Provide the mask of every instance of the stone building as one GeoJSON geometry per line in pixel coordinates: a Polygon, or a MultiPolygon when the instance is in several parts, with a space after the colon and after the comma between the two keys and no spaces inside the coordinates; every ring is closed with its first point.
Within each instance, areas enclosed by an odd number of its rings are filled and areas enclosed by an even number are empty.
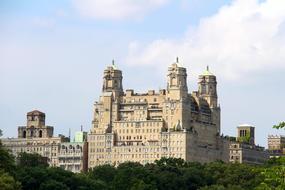
{"type": "Polygon", "coordinates": [[[83,132],[81,131],[75,133],[75,141],[73,142],[69,142],[61,143],[60,149],[59,152],[58,157],[59,163],[58,161],[58,166],[66,170],[68,170],[77,173],[84,171],[84,172],[87,171],[88,148],[87,145],[87,132],[83,132]]]}
{"type": "Polygon", "coordinates": [[[270,152],[270,156],[285,156],[285,136],[279,135],[268,135],[268,151],[270,152]]]}
{"type": "Polygon", "coordinates": [[[53,127],[45,125],[45,114],[37,110],[35,110],[27,113],[27,126],[18,126],[18,138],[9,138],[1,139],[3,145],[10,149],[14,156],[16,156],[22,152],[33,153],[37,153],[46,158],[50,166],[58,166],[58,155],[60,143],[70,140],[63,136],[53,137],[53,127]]]}
{"type": "Polygon", "coordinates": [[[94,114],[93,125],[88,136],[88,141],[89,167],[108,163],[116,165],[126,161],[136,161],[143,164],[152,162],[163,157],[171,157],[182,158],[188,161],[192,161],[207,162],[217,160],[229,161],[228,141],[220,137],[220,107],[218,103],[216,76],[210,72],[208,67],[204,73],[199,76],[198,85],[198,90],[191,93],[188,92],[186,68],[182,67],[177,61],[168,68],[166,89],[160,89],[157,93],[153,90],[149,90],[145,93],[136,93],[131,89],[123,91],[123,78],[122,71],[117,68],[114,64],[110,66],[104,71],[102,92],[98,102],[94,103],[94,114]]]}
{"type": "Polygon", "coordinates": [[[266,151],[264,147],[259,146],[255,145],[255,128],[251,125],[245,124],[237,127],[237,136],[236,141],[231,141],[229,146],[230,156],[230,157],[229,161],[235,163],[259,164],[263,164],[265,162],[269,159],[269,155],[268,151],[266,151]]]}
{"type": "Polygon", "coordinates": [[[255,144],[255,129],[252,125],[246,124],[242,124],[237,127],[237,141],[242,142],[243,142],[253,145],[255,144]]]}

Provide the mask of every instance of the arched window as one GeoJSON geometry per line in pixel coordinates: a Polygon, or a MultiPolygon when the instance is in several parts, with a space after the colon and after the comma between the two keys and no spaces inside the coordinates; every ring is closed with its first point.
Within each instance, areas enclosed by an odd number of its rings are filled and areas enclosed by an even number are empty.
{"type": "Polygon", "coordinates": [[[23,131],[23,138],[26,138],[26,131],[23,131]]]}
{"type": "Polygon", "coordinates": [[[42,135],[42,130],[40,130],[39,132],[39,136],[41,139],[42,135]]]}

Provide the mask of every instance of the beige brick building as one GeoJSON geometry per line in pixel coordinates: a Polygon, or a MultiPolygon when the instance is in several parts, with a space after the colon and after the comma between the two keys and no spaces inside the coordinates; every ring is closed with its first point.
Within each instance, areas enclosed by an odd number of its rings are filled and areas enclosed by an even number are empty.
{"type": "Polygon", "coordinates": [[[238,163],[257,164],[262,164],[266,162],[269,158],[269,154],[265,149],[264,147],[257,146],[255,145],[237,142],[233,142],[231,143],[230,144],[230,162],[234,163],[238,163]]]}
{"type": "Polygon", "coordinates": [[[191,93],[188,92],[186,68],[182,67],[177,61],[168,68],[166,89],[160,89],[157,93],[153,90],[149,90],[145,93],[135,93],[134,90],[123,90],[122,71],[116,68],[114,64],[110,66],[104,71],[102,92],[98,102],[94,103],[94,114],[93,125],[88,136],[89,150],[89,167],[107,163],[116,165],[126,161],[136,161],[143,164],[152,162],[163,157],[171,157],[182,158],[188,161],[194,161],[207,162],[217,160],[229,161],[228,141],[220,137],[220,108],[218,104],[216,77],[207,69],[203,74],[199,76],[198,86],[198,90],[191,93]]]}
{"type": "Polygon", "coordinates": [[[279,135],[268,135],[268,149],[272,157],[273,156],[285,156],[285,136],[279,135]]]}
{"type": "Polygon", "coordinates": [[[57,137],[53,137],[53,127],[45,125],[45,114],[37,110],[27,113],[27,126],[18,126],[18,138],[7,138],[1,139],[3,145],[9,149],[10,149],[13,155],[17,157],[19,153],[23,152],[32,153],[37,153],[46,158],[50,166],[58,166],[58,155],[60,144],[61,143],[69,140],[62,136],[57,137]]]}
{"type": "Polygon", "coordinates": [[[239,125],[237,128],[237,136],[236,141],[234,141],[230,142],[229,149],[230,157],[229,161],[233,163],[238,163],[257,164],[262,164],[266,162],[269,158],[269,154],[268,151],[266,151],[264,147],[259,146],[255,145],[255,129],[252,125],[246,124],[242,124],[244,125],[239,125]]]}

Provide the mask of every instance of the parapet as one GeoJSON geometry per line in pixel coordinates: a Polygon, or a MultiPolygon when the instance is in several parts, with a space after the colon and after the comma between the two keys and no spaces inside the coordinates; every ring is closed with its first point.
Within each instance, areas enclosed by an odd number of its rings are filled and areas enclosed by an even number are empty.
{"type": "Polygon", "coordinates": [[[126,96],[132,96],[134,94],[134,90],[132,89],[127,89],[126,92],[126,96]]]}

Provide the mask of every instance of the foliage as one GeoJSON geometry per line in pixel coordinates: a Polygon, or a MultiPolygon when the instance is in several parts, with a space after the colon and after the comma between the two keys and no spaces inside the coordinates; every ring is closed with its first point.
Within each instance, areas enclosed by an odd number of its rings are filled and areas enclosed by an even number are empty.
{"type": "Polygon", "coordinates": [[[278,129],[285,128],[285,122],[281,122],[278,124],[273,126],[273,128],[278,129]]]}
{"type": "Polygon", "coordinates": [[[64,184],[58,181],[54,180],[46,180],[48,181],[44,181],[40,186],[39,190],[69,190],[69,188],[64,184]]]}
{"type": "Polygon", "coordinates": [[[285,189],[285,158],[276,158],[270,159],[265,165],[257,166],[242,164],[236,164],[224,163],[220,161],[204,164],[192,162],[186,162],[182,159],[172,158],[162,158],[154,163],[143,165],[139,163],[131,162],[125,162],[116,167],[111,165],[104,165],[95,167],[91,169],[86,173],[81,173],[77,174],[55,167],[46,167],[46,163],[42,163],[43,158],[39,155],[33,154],[21,154],[16,167],[14,159],[7,150],[0,146],[1,155],[0,166],[0,189],[7,190],[13,189],[18,190],[58,190],[114,190],[118,189],[129,190],[274,190],[281,190],[285,189]]]}
{"type": "Polygon", "coordinates": [[[0,189],[3,190],[19,190],[20,188],[21,187],[19,182],[15,181],[15,179],[7,173],[6,173],[2,170],[0,170],[0,189]]]}
{"type": "Polygon", "coordinates": [[[30,154],[25,152],[21,152],[18,156],[17,158],[18,164],[21,167],[38,167],[43,166],[41,167],[46,167],[48,166],[47,159],[36,153],[34,153],[30,154]]]}
{"type": "Polygon", "coordinates": [[[238,137],[237,141],[240,142],[249,144],[250,142],[250,140],[251,138],[249,133],[247,133],[246,136],[238,137]]]}
{"type": "Polygon", "coordinates": [[[283,157],[279,157],[281,158],[274,158],[269,160],[268,165],[261,170],[261,174],[264,178],[264,179],[256,189],[260,189],[277,190],[284,190],[285,188],[285,158],[283,157]]]}
{"type": "Polygon", "coordinates": [[[240,187],[242,186],[236,185],[229,185],[226,187],[225,187],[222,185],[212,185],[210,186],[206,186],[199,189],[200,190],[246,190],[242,188],[240,187]]]}
{"type": "Polygon", "coordinates": [[[15,169],[14,157],[13,156],[0,142],[0,169],[4,170],[5,172],[9,172],[14,173],[15,169]]]}

